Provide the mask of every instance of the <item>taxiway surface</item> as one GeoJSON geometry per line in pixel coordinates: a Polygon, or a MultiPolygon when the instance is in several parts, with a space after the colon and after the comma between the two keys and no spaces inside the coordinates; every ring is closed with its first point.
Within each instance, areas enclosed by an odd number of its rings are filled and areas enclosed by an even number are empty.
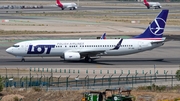
{"type": "MultiPolygon", "coordinates": [[[[84,63],[83,61],[77,62],[66,62],[59,58],[26,58],[26,62],[20,62],[20,59],[6,53],[5,50],[16,42],[0,42],[0,66],[12,66],[10,67],[17,66],[47,66],[67,66],[68,68],[71,66],[76,66],[76,68],[79,68],[79,66],[84,67],[88,65],[89,67],[93,65],[106,65],[107,67],[108,68],[113,66],[114,65],[132,65],[130,66],[139,65],[155,65],[153,64],[160,65],[179,65],[180,59],[180,41],[169,41],[164,44],[164,46],[158,48],[153,50],[131,55],[124,56],[110,57],[103,57],[99,59],[92,63],[84,63]]],[[[79,7],[77,11],[75,11],[76,12],[83,11],[93,11],[93,16],[97,16],[98,12],[103,11],[107,11],[104,13],[99,13],[101,14],[106,14],[118,16],[129,16],[142,15],[146,15],[148,10],[148,14],[150,15],[154,14],[155,15],[161,10],[147,9],[144,5],[140,4],[142,6],[130,7],[132,6],[124,7],[94,7],[84,7],[86,6],[79,7]],[[113,9],[116,13],[110,13],[113,9]]],[[[62,14],[67,12],[75,12],[69,10],[62,11],[57,7],[46,7],[42,9],[22,9],[24,10],[18,9],[1,9],[0,12],[0,18],[3,19],[34,19],[39,20],[43,18],[41,15],[41,17],[33,16],[23,16],[20,14],[27,13],[54,13],[58,13],[62,14]],[[13,15],[11,14],[16,14],[17,12],[17,15],[13,15]]],[[[162,5],[166,9],[170,9],[170,14],[179,12],[180,6],[168,6],[162,5]]],[[[59,19],[53,22],[54,23],[63,23],[61,22],[57,22],[62,20],[59,19]]],[[[56,17],[48,17],[44,20],[50,19],[49,18],[53,19],[56,17]]],[[[78,22],[80,21],[76,21],[76,23],[78,22]]],[[[26,27],[30,27],[32,26],[28,26],[26,27]]],[[[177,26],[176,29],[178,29],[177,26]]],[[[9,28],[8,24],[7,25],[9,28]]]]}
{"type": "Polygon", "coordinates": [[[94,61],[96,62],[90,63],[85,63],[84,61],[74,62],[67,62],[61,59],[59,58],[61,57],[55,57],[51,58],[45,57],[44,58],[40,57],[35,58],[30,57],[24,58],[27,60],[24,62],[20,62],[21,59],[8,54],[5,51],[8,46],[1,46],[0,51],[0,65],[7,66],[12,66],[19,65],[23,66],[27,65],[32,66],[30,65],[37,66],[43,65],[45,66],[50,65],[48,66],[54,65],[58,65],[56,66],[63,65],[70,65],[68,66],[77,65],[78,68],[78,65],[116,65],[155,65],[153,64],[160,65],[178,65],[180,61],[180,41],[169,41],[164,44],[164,46],[160,47],[150,51],[146,51],[141,53],[123,56],[112,56],[106,57],[108,56],[101,56],[103,57],[94,61]]]}

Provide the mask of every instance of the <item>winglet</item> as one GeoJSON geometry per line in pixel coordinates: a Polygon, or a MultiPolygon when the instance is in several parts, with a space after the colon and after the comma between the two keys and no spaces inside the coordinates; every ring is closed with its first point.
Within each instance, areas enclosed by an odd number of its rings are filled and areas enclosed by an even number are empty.
{"type": "Polygon", "coordinates": [[[162,38],[163,37],[163,33],[165,28],[166,22],[168,15],[169,10],[162,10],[159,14],[147,28],[144,32],[144,33],[141,34],[137,36],[134,37],[136,38],[162,38]]]}
{"type": "Polygon", "coordinates": [[[110,50],[118,50],[120,47],[122,43],[123,39],[121,39],[116,46],[112,49],[110,50]]]}
{"type": "Polygon", "coordinates": [[[143,0],[145,6],[149,9],[150,7],[149,2],[148,4],[147,0],[143,0]]]}

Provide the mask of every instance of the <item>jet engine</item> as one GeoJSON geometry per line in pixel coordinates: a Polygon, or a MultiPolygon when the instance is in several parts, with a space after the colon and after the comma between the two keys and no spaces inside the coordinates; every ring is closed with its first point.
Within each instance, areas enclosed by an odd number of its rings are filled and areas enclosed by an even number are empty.
{"type": "Polygon", "coordinates": [[[71,61],[76,61],[80,60],[80,54],[76,52],[65,52],[64,55],[64,60],[71,61]]]}

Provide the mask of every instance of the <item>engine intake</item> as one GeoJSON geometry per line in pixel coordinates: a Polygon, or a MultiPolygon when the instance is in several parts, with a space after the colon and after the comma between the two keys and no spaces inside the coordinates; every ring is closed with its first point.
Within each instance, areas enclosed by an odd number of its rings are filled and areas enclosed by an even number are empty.
{"type": "Polygon", "coordinates": [[[80,60],[80,54],[76,52],[65,52],[64,55],[64,59],[68,61],[76,61],[80,60]]]}

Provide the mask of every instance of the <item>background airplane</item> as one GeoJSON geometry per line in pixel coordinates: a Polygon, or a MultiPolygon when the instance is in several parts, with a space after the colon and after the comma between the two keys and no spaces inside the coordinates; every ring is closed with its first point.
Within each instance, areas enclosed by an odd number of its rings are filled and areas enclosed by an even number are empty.
{"type": "MultiPolygon", "coordinates": [[[[96,38],[102,40],[102,39],[106,39],[106,33],[103,34],[99,37],[96,38]]],[[[81,40],[81,38],[78,39],[81,40]]]]}
{"type": "Polygon", "coordinates": [[[33,6],[27,5],[2,5],[4,6],[0,6],[0,9],[42,9],[44,7],[41,5],[31,5],[33,6]]]}
{"type": "Polygon", "coordinates": [[[24,57],[60,57],[67,61],[77,61],[83,59],[87,62],[91,62],[93,61],[93,57],[97,58],[100,56],[116,56],[132,54],[149,50],[159,47],[163,45],[164,45],[165,39],[163,36],[163,34],[169,10],[162,10],[159,14],[154,20],[147,28],[142,34],[138,35],[134,38],[128,39],[111,39],[101,40],[97,39],[89,40],[39,40],[25,41],[17,43],[7,49],[6,48],[6,52],[12,55],[23,58],[21,60],[21,61],[25,61],[24,57]]]}
{"type": "Polygon", "coordinates": [[[159,2],[149,2],[146,0],[144,0],[144,5],[148,8],[146,9],[150,9],[150,7],[155,7],[153,8],[157,9],[160,8],[158,9],[162,8],[162,7],[159,2]]]}
{"type": "Polygon", "coordinates": [[[102,39],[106,39],[106,33],[105,33],[99,38],[102,39]]]}
{"type": "Polygon", "coordinates": [[[74,3],[61,3],[60,0],[56,0],[56,5],[62,9],[63,10],[67,8],[71,10],[76,10],[78,8],[76,3],[72,2],[74,3]]]}

